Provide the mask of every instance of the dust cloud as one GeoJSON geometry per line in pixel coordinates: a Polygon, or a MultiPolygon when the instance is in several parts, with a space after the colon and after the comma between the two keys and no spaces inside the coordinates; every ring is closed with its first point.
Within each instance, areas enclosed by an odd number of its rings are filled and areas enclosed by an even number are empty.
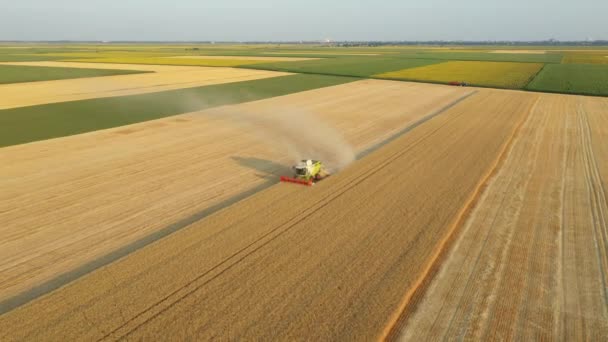
{"type": "Polygon", "coordinates": [[[304,110],[291,108],[275,108],[259,110],[252,110],[240,105],[238,109],[228,106],[217,112],[217,117],[235,124],[240,125],[259,139],[280,152],[288,155],[293,165],[303,159],[321,160],[330,172],[337,172],[355,160],[355,153],[352,147],[348,144],[337,130],[319,119],[312,113],[304,110]]]}

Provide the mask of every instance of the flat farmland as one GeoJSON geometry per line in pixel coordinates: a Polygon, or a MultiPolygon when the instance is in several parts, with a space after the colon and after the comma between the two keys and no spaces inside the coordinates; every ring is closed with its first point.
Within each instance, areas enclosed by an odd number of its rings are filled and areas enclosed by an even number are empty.
{"type": "MultiPolygon", "coordinates": [[[[260,79],[285,75],[285,73],[227,68],[183,67],[165,67],[153,66],[149,68],[141,65],[133,66],[126,66],[126,70],[155,71],[151,73],[87,78],[78,79],[31,82],[0,85],[0,109],[4,109],[86,99],[122,96],[209,85],[260,79]]],[[[78,63],[47,62],[31,63],[15,65],[73,66],[78,63]]],[[[121,69],[123,65],[117,64],[104,66],[108,69],[121,69]]],[[[103,64],[88,64],[87,66],[103,70],[103,64]]]]}
{"type": "Polygon", "coordinates": [[[425,81],[444,83],[448,83],[453,81],[466,82],[472,85],[519,89],[527,85],[542,68],[544,64],[534,63],[485,62],[453,61],[441,63],[374,75],[380,78],[425,81]]]}
{"type": "Polygon", "coordinates": [[[395,329],[402,340],[578,340],[603,341],[608,338],[608,239],[608,210],[605,188],[608,183],[608,149],[605,142],[608,137],[608,99],[542,95],[525,124],[504,164],[490,182],[455,243],[424,295],[420,296],[405,316],[400,329],[395,329]]]}
{"type": "Polygon", "coordinates": [[[368,77],[376,74],[409,68],[413,68],[431,64],[438,63],[438,60],[428,59],[410,59],[400,58],[389,55],[383,55],[379,56],[345,56],[341,58],[328,58],[308,61],[263,63],[247,65],[242,67],[257,69],[318,74],[339,75],[345,76],[368,77]]]}
{"type": "MultiPolygon", "coordinates": [[[[304,44],[227,45],[186,43],[177,45],[85,44],[0,48],[0,70],[53,69],[85,74],[94,68],[98,76],[116,71],[136,74],[43,81],[42,73],[32,82],[0,85],[0,341],[45,340],[390,340],[417,341],[454,340],[608,340],[608,100],[605,95],[606,50],[505,46],[431,48],[425,46],[339,47],[304,44]],[[333,175],[309,187],[279,182],[279,176],[292,174],[291,165],[304,158],[320,159],[333,175]],[[435,83],[466,81],[473,87],[453,87],[435,83]],[[552,94],[548,92],[585,94],[594,96],[552,94]]],[[[30,77],[14,72],[3,77],[30,77]]]]}
{"type": "Polygon", "coordinates": [[[566,54],[563,59],[561,63],[570,64],[608,64],[608,59],[606,55],[608,51],[603,52],[589,53],[582,53],[566,54]]]}
{"type": "Polygon", "coordinates": [[[42,140],[67,136],[116,127],[202,110],[209,108],[258,100],[356,81],[352,78],[320,75],[288,75],[276,77],[270,77],[252,80],[226,83],[140,94],[89,99],[0,110],[0,146],[8,146],[42,140]]]}
{"type": "MultiPolygon", "coordinates": [[[[153,65],[162,65],[212,67],[230,67],[243,66],[255,64],[265,63],[265,61],[254,58],[202,58],[179,58],[180,56],[154,57],[118,56],[120,57],[104,57],[81,59],[66,59],[66,61],[97,63],[109,63],[130,64],[153,65]]],[[[298,61],[297,57],[294,61],[298,61]]],[[[267,60],[272,62],[272,59],[267,60]]],[[[191,57],[197,57],[195,56],[188,56],[191,57]]]]}
{"type": "Polygon", "coordinates": [[[493,53],[512,54],[544,54],[548,52],[545,50],[527,50],[523,49],[513,50],[508,50],[505,49],[501,50],[495,50],[489,51],[489,53],[493,53]]]}
{"type": "Polygon", "coordinates": [[[260,61],[292,61],[315,60],[320,58],[304,57],[288,57],[266,56],[230,56],[208,55],[191,55],[189,56],[175,56],[170,58],[185,59],[206,59],[211,60],[215,59],[220,60],[230,60],[253,61],[255,62],[260,61]]]}
{"type": "Polygon", "coordinates": [[[388,144],[312,188],[280,184],[238,203],[40,299],[2,316],[0,326],[4,339],[61,338],[74,335],[84,339],[157,338],[189,339],[232,338],[275,338],[292,339],[302,335],[317,339],[367,340],[385,336],[421,284],[480,193],[485,182],[501,163],[540,95],[481,90],[388,144]]]}
{"type": "Polygon", "coordinates": [[[531,90],[549,92],[563,92],[604,96],[608,94],[608,66],[599,64],[554,64],[552,65],[546,65],[538,75],[526,88],[531,90]]]}
{"type": "Polygon", "coordinates": [[[14,62],[37,61],[47,61],[58,60],[62,59],[62,57],[43,55],[31,55],[11,54],[0,54],[0,62],[14,62]]]}
{"type": "Polygon", "coordinates": [[[160,73],[165,72],[175,72],[189,69],[178,66],[150,65],[124,64],[110,64],[96,63],[76,62],[54,61],[25,61],[23,62],[8,62],[0,63],[0,65],[30,66],[66,68],[82,68],[87,69],[92,68],[96,69],[125,70],[130,70],[137,71],[141,70],[160,73]]]}
{"type": "Polygon", "coordinates": [[[88,263],[130,244],[162,231],[170,231],[230,203],[241,195],[276,183],[279,175],[291,172],[288,168],[294,161],[284,148],[284,135],[268,130],[257,131],[271,123],[277,125],[292,123],[286,132],[290,134],[307,134],[300,129],[319,129],[326,125],[333,127],[356,154],[378,145],[398,131],[470,94],[474,90],[438,86],[386,81],[366,80],[353,83],[158,120],[75,136],[3,148],[0,157],[0,220],[2,224],[0,302],[39,286],[49,286],[59,275],[86,267],[88,263]]]}
{"type": "Polygon", "coordinates": [[[129,70],[119,70],[97,69],[93,68],[89,69],[77,68],[30,66],[18,65],[0,65],[0,84],[5,84],[42,81],[64,79],[69,79],[91,77],[95,77],[132,74],[138,73],[142,73],[145,71],[129,70]]]}
{"type": "Polygon", "coordinates": [[[420,51],[403,51],[400,55],[405,58],[439,59],[449,61],[468,61],[491,62],[533,63],[560,63],[562,58],[562,54],[556,53],[539,54],[537,53],[519,53],[515,54],[510,52],[505,53],[501,53],[478,50],[439,49],[438,50],[420,51]]]}
{"type": "MultiPolygon", "coordinates": [[[[435,83],[444,83],[462,78],[469,79],[470,84],[487,87],[525,89],[530,80],[535,80],[541,66],[558,66],[562,64],[572,64],[577,66],[592,65],[606,67],[608,50],[599,46],[595,48],[543,46],[487,46],[483,47],[463,46],[439,47],[433,46],[333,47],[317,45],[300,46],[296,44],[277,45],[267,44],[182,44],[170,45],[77,44],[64,46],[26,45],[19,47],[0,47],[0,62],[39,61],[51,60],[74,61],[85,63],[114,64],[167,65],[197,67],[231,67],[280,71],[295,73],[365,77],[395,72],[389,79],[410,80],[435,83]],[[415,78],[410,75],[411,69],[420,67],[436,65],[441,62],[456,63],[455,67],[433,76],[417,74],[415,78]],[[405,75],[399,75],[402,70],[405,75]]],[[[551,80],[540,89],[528,88],[534,90],[590,95],[608,95],[607,91],[600,89],[593,92],[584,88],[593,88],[595,78],[592,73],[589,83],[585,82],[586,76],[580,81],[577,74],[562,72],[552,75],[551,80]]],[[[446,67],[439,64],[440,69],[446,67]]]]}

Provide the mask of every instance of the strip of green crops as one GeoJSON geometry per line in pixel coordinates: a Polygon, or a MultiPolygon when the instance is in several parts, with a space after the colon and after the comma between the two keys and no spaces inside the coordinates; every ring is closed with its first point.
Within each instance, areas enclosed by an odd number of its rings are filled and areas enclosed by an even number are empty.
{"type": "Polygon", "coordinates": [[[148,71],[117,70],[103,69],[64,68],[60,67],[21,66],[13,65],[0,65],[0,84],[41,81],[93,77],[145,73],[148,71]]]}
{"type": "Polygon", "coordinates": [[[608,96],[608,66],[597,64],[547,64],[543,69],[529,84],[526,89],[531,90],[549,92],[608,96]]]}
{"type": "Polygon", "coordinates": [[[0,54],[0,62],[15,62],[38,61],[50,61],[59,60],[64,57],[53,56],[41,54],[37,55],[27,55],[7,54],[0,54]]]}
{"type": "Polygon", "coordinates": [[[204,109],[216,106],[246,102],[308,90],[351,82],[357,79],[352,78],[315,75],[290,75],[257,80],[199,87],[146,94],[85,100],[1,110],[0,111],[0,147],[71,135],[120,126],[204,109]]]}

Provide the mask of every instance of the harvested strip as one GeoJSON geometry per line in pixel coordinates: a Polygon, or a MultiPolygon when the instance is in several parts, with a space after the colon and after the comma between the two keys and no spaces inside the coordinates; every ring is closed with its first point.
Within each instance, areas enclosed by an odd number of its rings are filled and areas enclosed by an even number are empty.
{"type": "Polygon", "coordinates": [[[543,95],[532,112],[503,167],[492,182],[467,223],[460,237],[424,296],[419,299],[418,310],[405,313],[401,335],[402,340],[440,340],[444,339],[489,340],[606,340],[608,336],[608,299],[606,292],[608,265],[606,236],[608,209],[599,165],[607,166],[608,154],[605,144],[608,108],[606,100],[580,97],[543,95]]]}
{"type": "Polygon", "coordinates": [[[139,94],[207,85],[228,83],[288,75],[278,72],[225,68],[212,68],[196,67],[198,68],[179,69],[175,71],[169,71],[153,73],[76,79],[0,85],[0,109],[4,109],[78,100],[139,94]]]}
{"type": "Polygon", "coordinates": [[[188,56],[175,56],[169,58],[186,59],[207,59],[232,60],[257,61],[294,61],[311,60],[318,59],[320,58],[300,57],[285,57],[263,56],[228,56],[206,55],[192,55],[188,56]]]}
{"type": "Polygon", "coordinates": [[[139,73],[143,73],[146,71],[117,70],[117,69],[103,69],[61,68],[51,67],[29,66],[7,65],[0,64],[0,84],[10,84],[26,82],[33,82],[66,79],[71,79],[93,77],[97,77],[134,74],[139,73]]]}
{"type": "Polygon", "coordinates": [[[257,120],[282,125],[295,120],[289,133],[302,134],[301,129],[315,130],[326,125],[335,128],[357,152],[379,143],[401,129],[467,95],[472,90],[429,85],[387,81],[365,80],[349,84],[305,92],[234,106],[226,107],[76,136],[5,148],[0,155],[0,243],[0,302],[52,280],[59,275],[74,270],[111,252],[161,230],[181,220],[197,217],[243,193],[274,184],[280,175],[291,174],[289,167],[293,161],[281,145],[281,133],[267,129],[259,133],[257,120]]]}
{"type": "Polygon", "coordinates": [[[160,73],[163,72],[174,72],[195,70],[200,67],[186,66],[151,65],[125,64],[99,63],[73,62],[47,61],[36,61],[34,62],[6,62],[0,63],[0,65],[38,66],[53,67],[78,68],[112,69],[123,70],[132,70],[151,71],[160,73]]]}
{"type": "Polygon", "coordinates": [[[113,339],[124,337],[136,339],[198,339],[223,338],[292,339],[304,336],[319,340],[367,340],[378,337],[396,311],[404,293],[412,289],[442,239],[449,234],[464,204],[469,201],[482,177],[492,169],[518,125],[526,116],[537,95],[533,94],[484,91],[469,98],[337,174],[311,188],[284,184],[273,187],[112,264],[43,298],[0,317],[0,337],[6,340],[46,338],[113,339]]]}

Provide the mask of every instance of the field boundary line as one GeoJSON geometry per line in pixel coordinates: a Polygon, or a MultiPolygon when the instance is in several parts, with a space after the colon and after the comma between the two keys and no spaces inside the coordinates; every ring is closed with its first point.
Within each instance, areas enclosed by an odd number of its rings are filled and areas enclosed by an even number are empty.
{"type": "Polygon", "coordinates": [[[407,318],[406,313],[409,305],[413,300],[422,296],[432,279],[439,269],[442,260],[448,251],[451,244],[456,237],[456,233],[464,224],[491,180],[498,171],[506,159],[511,150],[512,146],[522,127],[531,113],[532,109],[536,106],[540,99],[540,95],[529,108],[527,112],[517,124],[511,135],[505,142],[499,152],[494,162],[490,167],[487,173],[482,177],[464,205],[456,216],[454,222],[448,230],[445,237],[440,241],[426,266],[410,291],[406,292],[397,309],[389,320],[384,330],[379,337],[380,340],[395,340],[398,333],[398,328],[404,324],[407,318]]]}
{"type": "MultiPolygon", "coordinates": [[[[477,268],[488,243],[490,241],[490,237],[494,231],[489,229],[485,234],[481,247],[473,265],[472,269],[477,268]]],[[[507,189],[511,189],[513,183],[516,178],[515,173],[511,173],[508,177],[507,189]]],[[[471,220],[467,220],[463,226],[464,232],[457,238],[461,238],[471,226],[471,220]]],[[[449,321],[446,331],[448,331],[452,328],[454,319],[456,314],[455,310],[449,321]]],[[[510,244],[512,244],[512,235],[511,233],[507,239],[508,243],[504,246],[503,251],[509,248],[510,244]]],[[[465,289],[470,284],[473,278],[473,272],[470,272],[465,285],[465,289]]],[[[522,153],[516,158],[517,162],[516,164],[520,165],[526,154],[522,153]]],[[[499,214],[499,210],[493,217],[490,226],[494,226],[499,214]]],[[[485,200],[488,195],[488,191],[484,191],[481,195],[479,199],[481,201],[485,200]]],[[[464,297],[462,295],[458,301],[457,308],[461,308],[464,297]]],[[[532,117],[530,114],[524,123],[524,126],[532,121],[532,117]]],[[[504,206],[507,196],[502,196],[500,207],[504,206]]],[[[505,162],[513,153],[514,146],[513,146],[510,153],[505,157],[505,162]]],[[[504,169],[500,168],[495,177],[499,177],[501,172],[504,169]]],[[[525,182],[526,186],[530,182],[529,177],[525,182]]],[[[531,113],[535,111],[535,107],[532,107],[531,113]]],[[[533,155],[537,157],[539,152],[538,151],[533,155]]],[[[470,303],[466,306],[470,307],[473,303],[470,303]]],[[[463,338],[461,335],[459,338],[463,338]]],[[[435,321],[434,326],[437,321],[435,321]]]]}
{"type": "Polygon", "coordinates": [[[474,95],[480,91],[478,90],[473,90],[459,97],[442,107],[432,112],[418,120],[403,128],[391,135],[385,139],[373,145],[358,153],[357,154],[357,159],[363,158],[367,155],[372,153],[384,146],[397,139],[401,136],[411,131],[426,122],[441,114],[455,106],[461,102],[474,95]]]}
{"type": "Polygon", "coordinates": [[[531,77],[529,79],[526,83],[521,89],[526,90],[527,92],[529,84],[531,83],[538,77],[545,68],[547,64],[545,62],[542,67],[531,77]]]}

